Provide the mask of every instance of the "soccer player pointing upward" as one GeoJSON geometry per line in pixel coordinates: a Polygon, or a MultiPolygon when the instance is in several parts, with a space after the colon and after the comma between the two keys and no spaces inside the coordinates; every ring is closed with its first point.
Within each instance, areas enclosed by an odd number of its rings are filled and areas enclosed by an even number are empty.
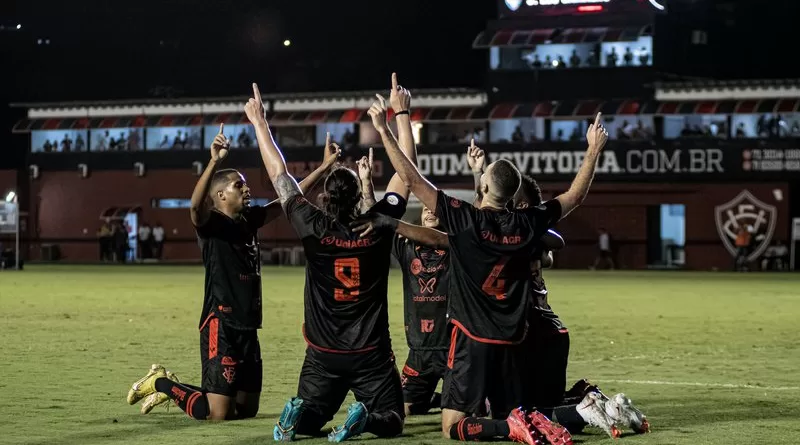
{"type": "MultiPolygon", "coordinates": [[[[282,214],[278,201],[262,206],[251,206],[250,189],[243,175],[238,170],[218,168],[229,152],[230,142],[223,134],[223,124],[219,131],[211,146],[211,159],[196,185],[191,198],[190,216],[199,240],[205,269],[205,293],[200,322],[200,335],[202,374],[202,388],[179,383],[176,377],[155,363],[148,374],[133,385],[128,394],[128,403],[133,404],[146,397],[141,412],[147,414],[156,406],[171,399],[190,416],[199,420],[219,420],[254,417],[258,411],[262,380],[262,364],[257,330],[261,328],[262,310],[260,256],[257,230],[282,214]]],[[[308,191],[334,165],[339,148],[326,143],[323,164],[301,183],[301,189],[308,191]]]]}
{"type": "MultiPolygon", "coordinates": [[[[262,158],[286,214],[302,241],[307,260],[304,300],[305,307],[303,333],[308,345],[299,380],[297,395],[286,404],[274,431],[274,440],[291,442],[296,434],[321,435],[321,428],[336,414],[350,389],[358,401],[350,406],[344,425],[335,428],[328,436],[329,441],[338,442],[368,432],[381,437],[397,436],[402,432],[404,424],[402,389],[392,350],[388,324],[387,293],[393,231],[379,231],[368,237],[360,237],[350,231],[349,224],[358,216],[362,198],[361,183],[357,174],[348,168],[336,167],[325,180],[322,208],[311,204],[286,170],[284,159],[274,141],[265,117],[259,89],[254,84],[254,95],[245,108],[248,117],[255,127],[262,158]]],[[[416,156],[409,117],[410,93],[398,85],[394,75],[390,101],[397,114],[400,139],[411,141],[402,156],[415,160],[416,156]]],[[[384,198],[372,207],[371,211],[399,218],[405,213],[408,190],[399,177],[392,177],[384,198]]]]}
{"type": "Polygon", "coordinates": [[[490,164],[481,178],[482,199],[478,208],[443,193],[422,176],[413,162],[404,155],[383,121],[377,118],[383,111],[382,103],[374,103],[369,112],[386,148],[388,156],[398,175],[425,207],[432,209],[449,236],[451,262],[450,299],[449,315],[456,330],[452,337],[443,392],[442,428],[444,436],[458,440],[489,440],[502,437],[534,445],[542,434],[552,443],[571,441],[563,428],[543,424],[540,413],[533,412],[529,418],[516,408],[522,404],[524,381],[519,372],[523,358],[518,344],[525,338],[531,291],[531,256],[537,243],[548,229],[578,206],[588,193],[599,155],[607,140],[607,133],[601,124],[599,113],[587,133],[588,146],[582,166],[568,191],[543,205],[510,212],[507,207],[520,185],[520,173],[512,163],[503,159],[490,164]],[[494,415],[508,414],[506,421],[467,417],[468,413],[477,413],[487,397],[490,401],[494,415]]]}

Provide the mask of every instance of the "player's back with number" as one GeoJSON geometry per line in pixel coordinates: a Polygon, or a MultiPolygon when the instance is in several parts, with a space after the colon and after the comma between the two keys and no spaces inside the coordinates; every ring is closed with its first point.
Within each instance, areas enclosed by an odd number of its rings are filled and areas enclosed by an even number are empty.
{"type": "MultiPolygon", "coordinates": [[[[302,240],[307,260],[305,291],[305,316],[304,335],[310,344],[322,350],[357,352],[389,346],[389,337],[387,302],[388,280],[393,233],[377,231],[363,238],[352,232],[351,228],[300,197],[287,205],[287,213],[302,240]]],[[[390,193],[372,209],[394,217],[401,217],[405,210],[405,200],[390,193]]]]}
{"type": "Polygon", "coordinates": [[[531,289],[530,268],[530,256],[542,235],[560,216],[560,207],[557,201],[551,201],[544,206],[517,211],[486,209],[477,209],[467,203],[450,197],[440,192],[437,213],[450,234],[451,258],[451,288],[450,316],[453,324],[473,338],[491,342],[516,343],[524,337],[527,312],[531,289]]]}

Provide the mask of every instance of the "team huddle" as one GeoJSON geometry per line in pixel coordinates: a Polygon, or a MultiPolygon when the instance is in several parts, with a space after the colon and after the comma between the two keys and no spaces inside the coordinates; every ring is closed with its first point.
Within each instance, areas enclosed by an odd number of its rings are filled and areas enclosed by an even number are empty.
{"type": "Polygon", "coordinates": [[[299,183],[288,174],[283,156],[273,138],[257,85],[244,110],[255,129],[262,160],[279,199],[265,206],[250,206],[250,189],[239,171],[219,168],[231,147],[221,128],[211,147],[211,160],[196,185],[191,198],[191,219],[197,233],[205,268],[205,296],[200,325],[202,380],[200,388],[179,381],[175,374],[156,364],[128,391],[128,404],[142,401],[142,414],[171,400],[191,417],[200,420],[245,419],[257,415],[262,384],[262,363],[257,330],[261,328],[262,300],[258,229],[285,214],[301,240],[307,257],[303,333],[307,346],[296,395],[287,402],[272,432],[276,441],[293,441],[297,435],[324,436],[336,443],[368,432],[382,438],[401,435],[406,417],[441,408],[443,436],[462,441],[506,439],[531,445],[572,443],[571,435],[589,425],[600,428],[616,439],[626,427],[637,433],[649,432],[648,420],[623,393],[609,398],[585,379],[566,390],[569,333],[549,304],[542,271],[553,263],[553,253],[566,243],[552,227],[582,203],[590,188],[597,160],[609,137],[598,116],[587,132],[588,147],[583,162],[569,190],[544,203],[538,185],[505,159],[486,165],[486,154],[473,143],[467,148],[467,159],[475,178],[476,199],[470,203],[448,196],[419,174],[410,117],[411,96],[393,74],[388,104],[380,94],[368,112],[395,171],[380,202],[375,200],[372,182],[372,152],[357,162],[357,171],[338,165],[339,147],[327,138],[322,165],[299,183]],[[401,374],[397,369],[390,339],[387,294],[391,255],[399,261],[403,274],[404,318],[409,354],[401,374]],[[411,193],[422,203],[421,226],[401,222],[411,193]],[[343,424],[322,432],[341,406],[350,390],[356,396],[343,424]],[[315,205],[306,196],[322,181],[323,191],[315,205]],[[399,136],[394,136],[387,119],[390,106],[399,136]],[[442,379],[442,394],[434,392],[442,379]]]}

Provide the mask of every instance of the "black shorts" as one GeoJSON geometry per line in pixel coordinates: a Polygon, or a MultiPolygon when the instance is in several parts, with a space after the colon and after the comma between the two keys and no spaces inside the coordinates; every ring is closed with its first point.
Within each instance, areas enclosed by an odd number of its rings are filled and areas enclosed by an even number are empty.
{"type": "Polygon", "coordinates": [[[527,354],[527,360],[525,372],[526,397],[523,407],[550,408],[561,405],[567,381],[567,368],[570,343],[569,332],[565,329],[542,332],[529,332],[528,336],[523,344],[527,354]]]}
{"type": "Polygon", "coordinates": [[[241,330],[226,328],[221,320],[212,315],[202,326],[200,332],[200,346],[202,370],[202,389],[211,393],[235,397],[239,391],[251,393],[261,392],[262,386],[262,363],[260,346],[256,330],[241,330]]]}
{"type": "Polygon", "coordinates": [[[410,349],[407,360],[401,375],[404,402],[410,404],[426,404],[430,402],[440,380],[444,378],[447,368],[448,350],[420,350],[410,349]]]}
{"type": "Polygon", "coordinates": [[[524,399],[523,388],[523,376],[520,371],[524,362],[522,345],[493,344],[480,342],[470,338],[458,329],[454,329],[451,339],[451,345],[448,357],[448,371],[445,376],[442,395],[442,408],[459,411],[468,414],[485,412],[485,401],[488,400],[491,406],[492,416],[499,419],[506,418],[511,410],[522,405],[524,399]]]}
{"type": "Polygon", "coordinates": [[[382,348],[360,353],[344,353],[324,352],[309,346],[306,351],[306,356],[300,374],[297,395],[303,400],[306,413],[301,418],[302,426],[298,425],[298,432],[305,434],[313,434],[330,421],[340,408],[349,390],[354,393],[356,400],[364,403],[369,413],[382,413],[395,412],[400,418],[404,417],[403,399],[400,376],[396,366],[393,351],[382,348]],[[308,415],[308,411],[312,411],[314,415],[308,415]]]}

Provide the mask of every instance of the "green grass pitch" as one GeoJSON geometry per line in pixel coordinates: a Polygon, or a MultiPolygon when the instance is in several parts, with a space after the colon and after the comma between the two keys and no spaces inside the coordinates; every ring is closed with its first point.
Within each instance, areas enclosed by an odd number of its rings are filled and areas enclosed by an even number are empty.
{"type": "MultiPolygon", "coordinates": [[[[270,444],[272,428],[285,400],[294,394],[305,346],[300,333],[303,305],[303,268],[264,268],[264,328],[260,333],[265,369],[260,413],[256,419],[217,424],[201,423],[187,418],[178,408],[158,408],[145,417],[124,401],[127,390],[155,361],[163,364],[188,383],[200,383],[198,326],[203,292],[202,267],[127,267],[31,266],[23,272],[0,272],[0,376],[0,444],[103,444],[108,443],[177,444],[270,444]]],[[[571,330],[570,380],[588,376],[609,394],[624,390],[649,416],[654,431],[647,436],[624,436],[619,444],[798,444],[800,438],[800,275],[656,272],[601,272],[547,271],[552,304],[571,330]]],[[[382,442],[367,435],[363,439],[375,445],[386,443],[442,444],[438,414],[408,419],[403,437],[382,442]]],[[[398,270],[390,276],[391,326],[398,363],[401,367],[408,350],[403,337],[401,287],[398,270]]],[[[612,444],[599,430],[591,429],[575,438],[578,444],[612,444]]]]}

